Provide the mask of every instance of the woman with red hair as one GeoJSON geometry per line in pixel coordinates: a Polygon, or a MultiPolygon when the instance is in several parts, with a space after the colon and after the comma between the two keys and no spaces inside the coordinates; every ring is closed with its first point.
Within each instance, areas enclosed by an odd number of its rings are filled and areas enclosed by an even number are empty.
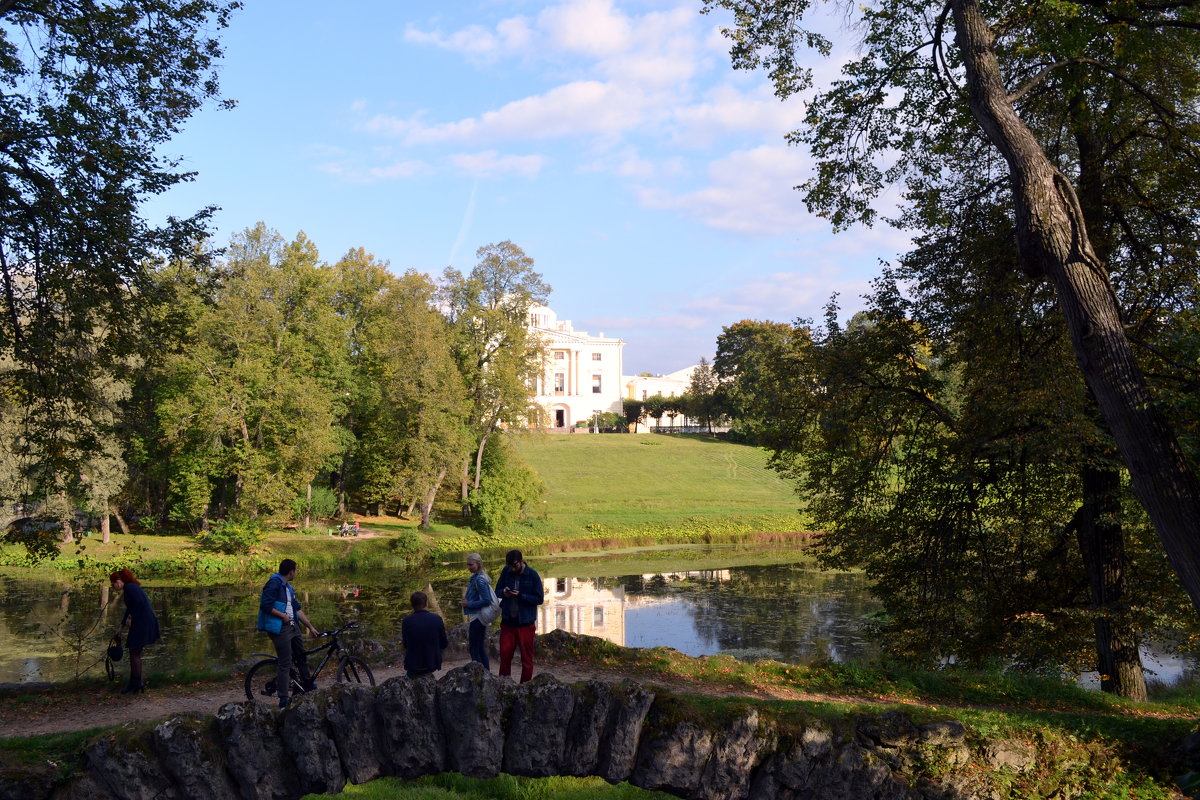
{"type": "Polygon", "coordinates": [[[129,653],[130,669],[130,677],[128,685],[121,690],[122,694],[141,692],[144,688],[142,666],[142,650],[146,645],[156,643],[160,637],[158,622],[147,596],[131,570],[127,568],[110,573],[110,582],[114,588],[122,591],[126,610],[117,634],[129,627],[126,645],[129,653]]]}

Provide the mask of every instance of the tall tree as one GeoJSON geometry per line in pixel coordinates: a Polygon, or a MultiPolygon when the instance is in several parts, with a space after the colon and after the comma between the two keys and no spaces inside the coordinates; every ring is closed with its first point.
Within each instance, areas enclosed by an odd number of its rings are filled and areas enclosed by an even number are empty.
{"type": "Polygon", "coordinates": [[[520,425],[531,421],[540,422],[541,408],[534,401],[534,380],[544,371],[545,345],[529,331],[529,311],[547,301],[551,288],[534,269],[534,261],[510,240],[479,247],[477,264],[468,275],[447,267],[442,278],[442,302],[455,333],[455,355],[471,401],[470,427],[474,441],[471,459],[463,464],[462,476],[462,499],[465,511],[472,477],[476,490],[482,481],[482,459],[489,438],[506,425],[520,425]]]}
{"type": "Polygon", "coordinates": [[[154,305],[150,266],[165,255],[185,253],[200,236],[210,211],[152,226],[138,213],[141,201],[191,177],[164,147],[192,113],[219,93],[214,69],[222,50],[213,32],[223,28],[239,3],[214,0],[26,0],[0,3],[0,163],[0,386],[24,411],[22,439],[28,466],[41,467],[40,492],[53,494],[68,488],[60,483],[79,474],[82,462],[96,449],[107,432],[79,421],[94,418],[88,409],[99,401],[88,388],[97,380],[127,373],[144,334],[145,310],[154,305]]]}
{"type": "MultiPolygon", "coordinates": [[[[806,128],[793,137],[810,145],[818,159],[817,177],[805,186],[810,207],[841,225],[872,218],[871,201],[885,183],[907,179],[910,192],[930,188],[944,168],[955,175],[983,143],[1000,155],[1023,269],[1031,275],[1046,275],[1054,287],[1080,369],[1128,467],[1133,486],[1193,604],[1200,611],[1200,486],[1135,361],[1105,261],[1093,243],[1075,183],[1053,158],[1054,140],[1039,132],[1035,102],[1068,119],[1081,93],[1060,90],[1073,79],[1109,88],[1122,100],[1111,116],[1091,115],[1094,120],[1124,118],[1135,122],[1127,133],[1153,151],[1160,163],[1196,160],[1200,6],[1192,2],[1157,4],[1044,3],[1034,7],[1013,1],[990,4],[985,12],[978,0],[951,0],[943,5],[909,0],[893,0],[860,9],[864,55],[843,68],[844,78],[810,104],[806,128]],[[885,171],[875,157],[895,153],[896,161],[885,171]]],[[[800,27],[811,6],[809,0],[705,0],[704,8],[725,7],[735,12],[732,53],[736,67],[767,66],[781,97],[809,87],[812,75],[796,62],[800,46],[829,51],[826,39],[800,27]]]]}

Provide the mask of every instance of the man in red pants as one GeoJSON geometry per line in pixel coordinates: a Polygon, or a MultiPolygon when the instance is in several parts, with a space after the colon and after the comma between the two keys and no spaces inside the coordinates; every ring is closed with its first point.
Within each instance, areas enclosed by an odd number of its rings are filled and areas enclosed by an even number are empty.
{"type": "Polygon", "coordinates": [[[521,654],[521,683],[529,681],[533,675],[534,640],[538,606],[543,603],[544,595],[542,580],[538,574],[524,562],[521,551],[513,549],[506,554],[506,564],[497,581],[495,590],[501,601],[501,623],[499,645],[500,664],[499,675],[506,676],[511,675],[511,664],[515,648],[519,646],[521,654]]]}

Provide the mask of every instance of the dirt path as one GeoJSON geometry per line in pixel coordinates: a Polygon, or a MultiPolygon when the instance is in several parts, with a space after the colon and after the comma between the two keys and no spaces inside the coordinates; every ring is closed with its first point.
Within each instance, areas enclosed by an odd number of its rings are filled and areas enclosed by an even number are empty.
{"type": "MultiPolygon", "coordinates": [[[[73,693],[56,696],[52,690],[20,695],[0,696],[0,738],[19,737],[84,730],[121,724],[126,722],[157,719],[179,714],[213,714],[225,703],[245,701],[242,676],[220,684],[207,683],[190,686],[151,687],[146,692],[131,696],[120,695],[114,683],[112,690],[89,694],[73,693]]],[[[551,674],[566,683],[596,677],[589,671],[586,675],[572,665],[539,665],[538,672],[551,674]]],[[[372,667],[377,684],[404,673],[401,667],[372,667]]],[[[438,675],[468,662],[457,660],[447,662],[438,675]]]]}

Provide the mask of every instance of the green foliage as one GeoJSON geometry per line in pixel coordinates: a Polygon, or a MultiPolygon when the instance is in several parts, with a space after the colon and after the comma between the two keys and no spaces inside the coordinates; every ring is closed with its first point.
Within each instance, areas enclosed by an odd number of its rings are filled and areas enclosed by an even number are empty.
{"type": "Polygon", "coordinates": [[[526,517],[531,506],[539,503],[546,489],[545,485],[534,470],[519,459],[503,437],[493,437],[485,453],[483,464],[483,480],[480,488],[471,491],[470,500],[474,513],[471,522],[475,529],[486,534],[494,534],[505,531],[526,517]]]}
{"type": "Polygon", "coordinates": [[[233,518],[213,523],[209,530],[197,534],[195,538],[201,550],[231,555],[244,555],[250,553],[262,544],[266,536],[265,526],[258,519],[239,519],[233,518]]]}
{"type": "MultiPolygon", "coordinates": [[[[423,777],[413,781],[385,778],[357,786],[347,786],[340,796],[365,800],[524,800],[667,800],[670,796],[662,793],[641,789],[626,783],[611,785],[599,778],[571,778],[565,777],[527,778],[504,775],[489,779],[468,778],[458,773],[449,772],[444,774],[423,777]]],[[[318,800],[326,795],[307,795],[305,800],[318,800]]]]}
{"type": "Polygon", "coordinates": [[[320,519],[333,517],[337,509],[337,498],[333,491],[327,488],[322,487],[312,489],[311,498],[308,497],[307,491],[296,498],[292,503],[293,519],[301,521],[307,518],[312,519],[320,519]]]}

